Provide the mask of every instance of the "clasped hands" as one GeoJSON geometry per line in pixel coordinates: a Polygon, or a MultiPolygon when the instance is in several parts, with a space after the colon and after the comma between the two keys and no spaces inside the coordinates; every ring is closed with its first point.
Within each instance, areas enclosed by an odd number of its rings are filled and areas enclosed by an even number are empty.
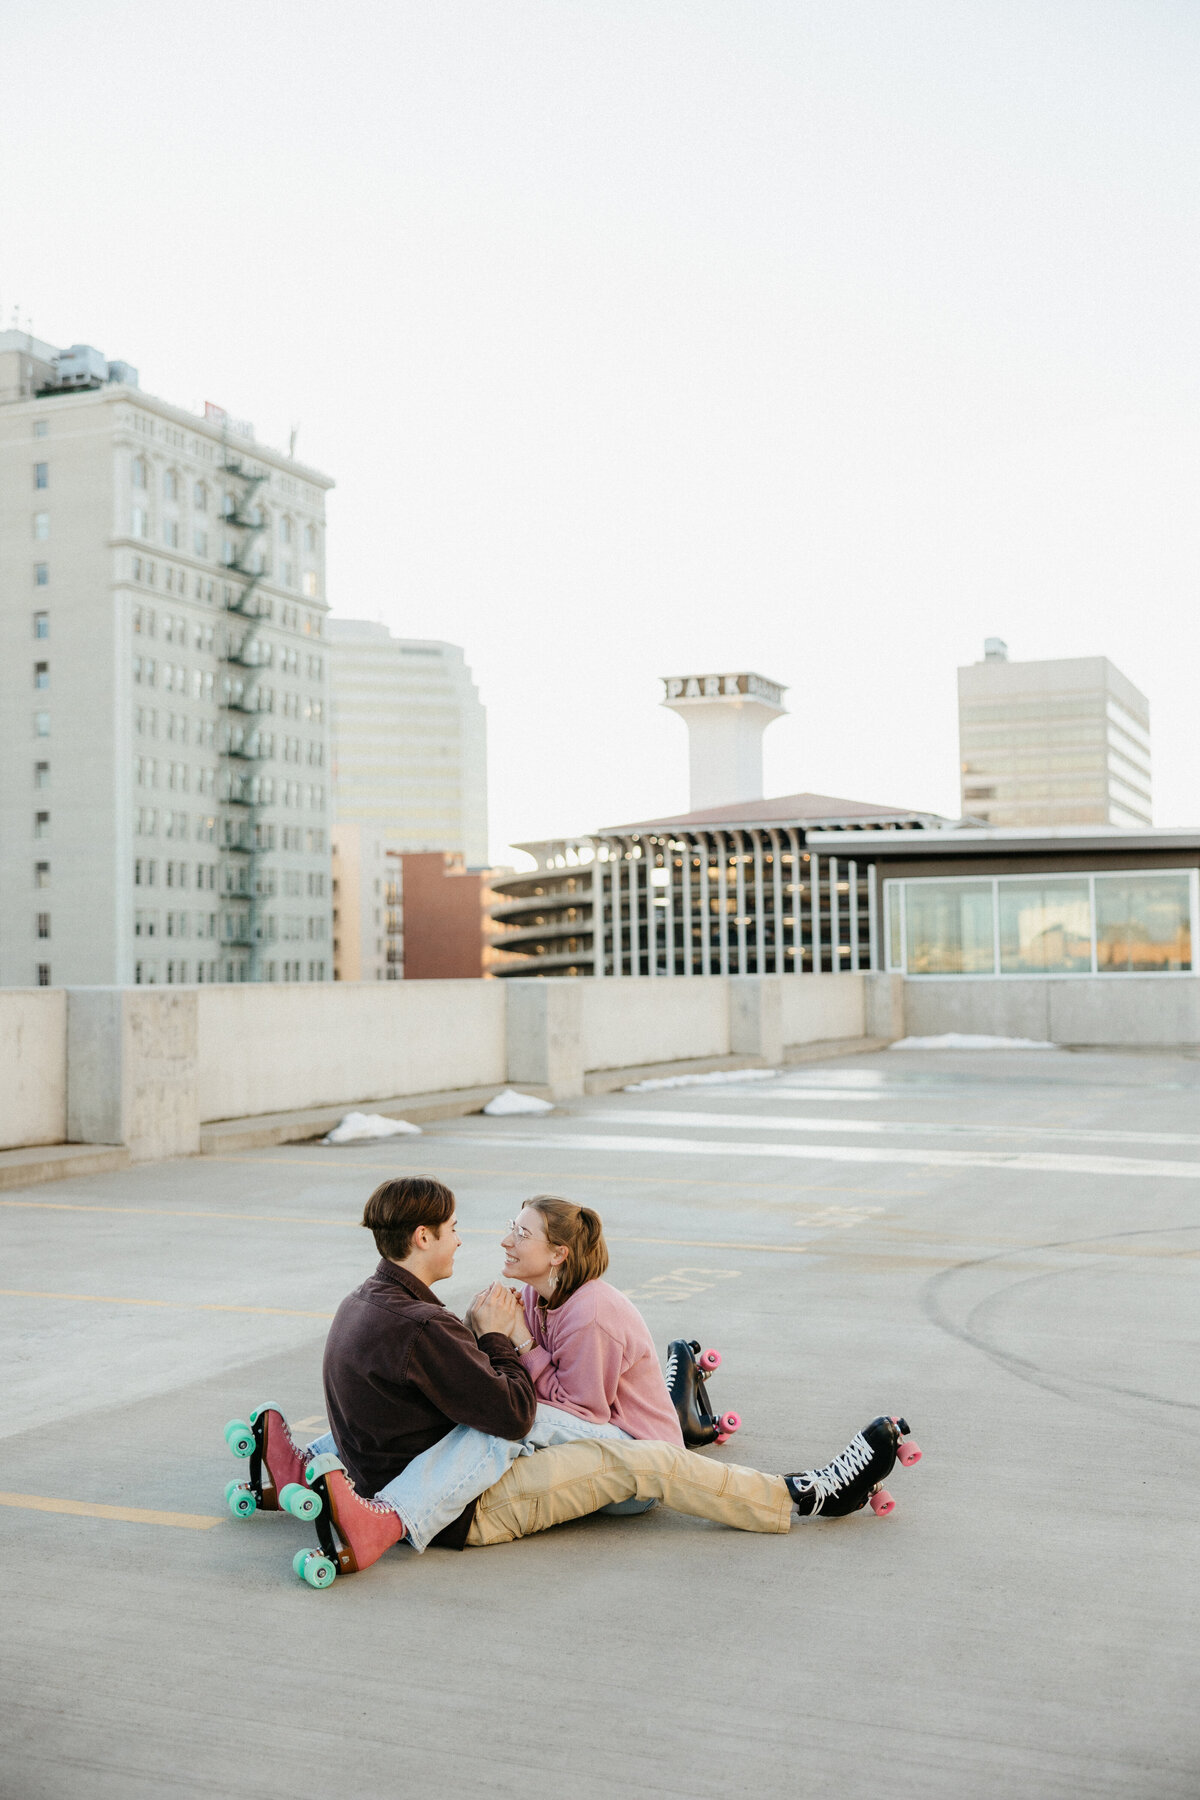
{"type": "Polygon", "coordinates": [[[477,1338],[489,1332],[507,1336],[515,1343],[523,1343],[530,1335],[518,1292],[497,1281],[475,1295],[465,1315],[465,1322],[477,1338]]]}

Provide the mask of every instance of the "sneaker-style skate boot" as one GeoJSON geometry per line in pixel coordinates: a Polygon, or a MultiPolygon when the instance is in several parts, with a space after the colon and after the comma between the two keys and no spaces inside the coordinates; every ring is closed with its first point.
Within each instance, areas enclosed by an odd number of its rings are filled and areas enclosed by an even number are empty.
{"type": "Polygon", "coordinates": [[[296,1575],[316,1589],[328,1587],[339,1573],[363,1571],[406,1535],[404,1523],[394,1510],[381,1502],[360,1498],[338,1457],[323,1454],[312,1458],[305,1473],[311,1495],[319,1501],[315,1521],[320,1548],[297,1551],[291,1564],[296,1575]]]}
{"type": "Polygon", "coordinates": [[[908,1442],[911,1428],[903,1418],[879,1417],[866,1426],[831,1463],[819,1469],[792,1474],[784,1477],[801,1516],[841,1517],[862,1509],[868,1502],[876,1515],[885,1516],[895,1510],[895,1501],[882,1484],[898,1459],[904,1467],[919,1461],[922,1453],[915,1443],[908,1442]]]}
{"type": "Polygon", "coordinates": [[[727,1412],[719,1417],[714,1414],[706,1393],[706,1384],[711,1374],[722,1363],[720,1353],[713,1349],[702,1350],[699,1341],[674,1340],[669,1344],[666,1374],[667,1386],[681,1425],[685,1444],[688,1448],[698,1448],[712,1443],[723,1444],[740,1428],[741,1420],[737,1413],[727,1412]]]}
{"type": "Polygon", "coordinates": [[[226,1501],[235,1517],[248,1518],[258,1510],[286,1510],[301,1518],[312,1518],[320,1509],[321,1499],[303,1486],[306,1461],[305,1450],[294,1440],[280,1407],[269,1402],[251,1411],[249,1423],[233,1419],[225,1429],[226,1443],[235,1456],[249,1460],[248,1479],[230,1481],[226,1488],[226,1501]]]}

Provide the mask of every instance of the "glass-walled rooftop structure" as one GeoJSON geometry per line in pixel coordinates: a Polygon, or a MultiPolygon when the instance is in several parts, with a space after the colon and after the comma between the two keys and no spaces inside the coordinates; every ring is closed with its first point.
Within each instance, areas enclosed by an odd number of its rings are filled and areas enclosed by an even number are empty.
{"type": "Polygon", "coordinates": [[[1182,868],[974,877],[891,879],[883,881],[887,969],[912,977],[962,977],[1185,974],[1193,972],[1192,945],[1198,902],[1198,870],[1182,868]]]}

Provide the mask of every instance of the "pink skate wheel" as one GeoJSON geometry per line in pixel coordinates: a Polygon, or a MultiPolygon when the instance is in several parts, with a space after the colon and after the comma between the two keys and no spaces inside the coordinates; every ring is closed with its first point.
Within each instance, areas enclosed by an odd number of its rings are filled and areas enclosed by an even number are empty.
{"type": "Polygon", "coordinates": [[[719,1446],[723,1445],[729,1441],[729,1434],[725,1433],[719,1433],[716,1437],[714,1441],[719,1446]]]}
{"type": "Polygon", "coordinates": [[[922,1457],[922,1451],[916,1444],[905,1439],[898,1447],[897,1457],[902,1466],[910,1466],[920,1461],[922,1457]]]}
{"type": "Polygon", "coordinates": [[[730,1411],[724,1414],[718,1420],[719,1427],[724,1434],[729,1435],[739,1430],[742,1422],[738,1413],[730,1411]]]}
{"type": "Polygon", "coordinates": [[[720,1353],[714,1349],[710,1348],[703,1351],[697,1359],[698,1365],[702,1370],[711,1371],[719,1367],[722,1359],[720,1353]]]}
{"type": "Polygon", "coordinates": [[[886,1489],[881,1488],[870,1496],[870,1507],[877,1516],[886,1516],[895,1510],[895,1500],[886,1489]]]}

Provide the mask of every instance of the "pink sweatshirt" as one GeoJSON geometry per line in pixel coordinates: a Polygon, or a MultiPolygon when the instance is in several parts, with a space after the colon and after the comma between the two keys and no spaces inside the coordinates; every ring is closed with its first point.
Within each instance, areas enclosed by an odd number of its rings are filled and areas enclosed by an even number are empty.
{"type": "Polygon", "coordinates": [[[638,1310],[621,1292],[600,1279],[586,1283],[557,1309],[539,1308],[537,1293],[526,1285],[523,1295],[525,1317],[535,1344],[521,1359],[533,1380],[538,1399],[587,1420],[613,1424],[633,1438],[683,1444],[682,1433],[648,1328],[638,1310]]]}

